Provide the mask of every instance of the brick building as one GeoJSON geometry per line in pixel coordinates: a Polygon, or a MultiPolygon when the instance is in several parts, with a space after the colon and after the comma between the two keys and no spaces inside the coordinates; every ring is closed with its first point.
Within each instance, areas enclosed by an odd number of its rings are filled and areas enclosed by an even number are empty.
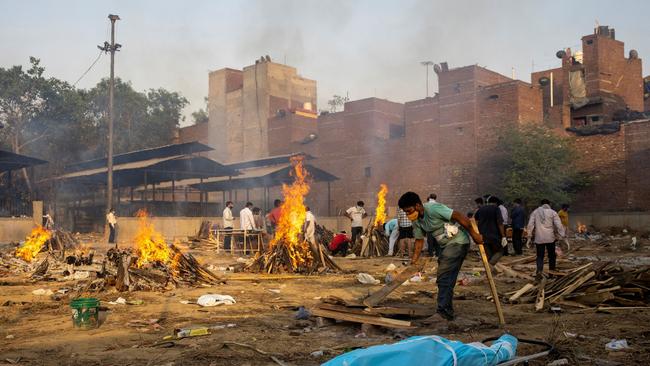
{"type": "Polygon", "coordinates": [[[476,65],[449,69],[445,62],[436,69],[439,91],[434,97],[401,103],[375,98],[362,99],[346,103],[342,112],[316,114],[316,82],[299,76],[294,68],[266,61],[237,70],[223,69],[210,73],[209,94],[209,122],[202,126],[193,126],[180,132],[181,141],[198,138],[216,148],[216,160],[228,162],[299,152],[304,152],[317,158],[310,163],[337,176],[341,179],[332,183],[329,202],[326,188],[315,183],[307,202],[320,216],[338,214],[361,198],[373,207],[380,182],[389,185],[388,205],[394,205],[401,192],[413,190],[424,195],[435,191],[441,201],[461,211],[473,208],[473,199],[480,194],[498,191],[499,178],[492,163],[502,132],[521,123],[545,123],[573,136],[581,158],[581,169],[594,176],[594,185],[579,197],[573,207],[585,211],[650,210],[650,195],[644,187],[648,173],[650,137],[650,120],[620,123],[632,111],[644,111],[644,93],[641,62],[635,50],[625,57],[623,42],[616,40],[614,30],[607,27],[598,27],[592,34],[582,37],[583,50],[575,53],[568,49],[558,52],[561,67],[532,73],[530,85],[476,65]]]}

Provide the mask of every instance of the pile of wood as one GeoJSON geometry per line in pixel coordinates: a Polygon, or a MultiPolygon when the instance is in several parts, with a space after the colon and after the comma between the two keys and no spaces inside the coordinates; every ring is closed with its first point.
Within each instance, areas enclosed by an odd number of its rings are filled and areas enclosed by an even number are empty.
{"type": "Polygon", "coordinates": [[[332,241],[334,237],[334,233],[323,226],[318,224],[316,224],[315,234],[316,238],[316,241],[323,245],[323,246],[327,248],[332,241]]]}
{"type": "Polygon", "coordinates": [[[55,229],[57,230],[52,231],[52,237],[48,240],[47,245],[47,250],[51,252],[63,252],[67,249],[79,247],[79,241],[69,232],[59,229],[55,229]]]}
{"type": "Polygon", "coordinates": [[[355,255],[363,257],[385,256],[388,252],[389,246],[388,238],[384,234],[383,228],[381,226],[377,227],[367,227],[361,240],[357,240],[352,247],[352,251],[355,255]]]}
{"type": "Polygon", "coordinates": [[[512,303],[535,303],[536,312],[542,310],[545,306],[562,305],[571,306],[585,309],[590,308],[596,309],[650,307],[650,267],[644,267],[630,270],[610,263],[603,263],[599,264],[589,263],[565,273],[554,272],[555,279],[548,279],[544,278],[538,284],[528,283],[520,289],[509,294],[508,301],[512,303]]]}
{"type": "Polygon", "coordinates": [[[246,267],[246,269],[253,272],[272,273],[297,273],[310,274],[328,272],[338,272],[342,270],[330,257],[327,250],[321,242],[314,245],[304,241],[295,246],[291,247],[283,243],[276,243],[264,254],[257,253],[251,264],[246,267]]]}
{"type": "Polygon", "coordinates": [[[106,257],[106,262],[116,270],[108,270],[116,275],[108,275],[106,284],[115,286],[119,291],[154,290],[163,290],[171,287],[188,286],[194,286],[204,284],[216,284],[224,282],[221,277],[202,267],[191,254],[182,253],[176,246],[172,245],[171,249],[173,256],[171,263],[151,263],[140,268],[136,267],[137,257],[129,250],[110,249],[106,257]]]}
{"type": "Polygon", "coordinates": [[[198,231],[196,235],[188,238],[191,247],[199,247],[203,249],[211,249],[216,250],[218,247],[218,242],[211,232],[212,225],[212,221],[202,221],[198,231]]]}
{"type": "Polygon", "coordinates": [[[390,328],[413,328],[412,319],[428,317],[435,314],[435,307],[428,305],[411,304],[392,301],[384,301],[393,291],[423,268],[419,265],[407,268],[397,275],[392,282],[363,299],[353,300],[345,300],[332,296],[323,299],[321,303],[312,308],[311,312],[314,316],[357,323],[368,324],[390,328]]]}

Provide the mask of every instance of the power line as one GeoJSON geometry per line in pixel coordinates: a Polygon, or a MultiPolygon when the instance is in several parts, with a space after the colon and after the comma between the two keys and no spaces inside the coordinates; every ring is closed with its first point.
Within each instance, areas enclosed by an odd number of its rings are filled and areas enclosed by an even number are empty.
{"type": "Polygon", "coordinates": [[[103,53],[103,49],[102,51],[101,49],[97,57],[87,70],[77,79],[73,85],[73,87],[77,85],[77,84],[82,78],[86,76],[88,72],[92,69],[99,60],[101,57],[103,53]]]}

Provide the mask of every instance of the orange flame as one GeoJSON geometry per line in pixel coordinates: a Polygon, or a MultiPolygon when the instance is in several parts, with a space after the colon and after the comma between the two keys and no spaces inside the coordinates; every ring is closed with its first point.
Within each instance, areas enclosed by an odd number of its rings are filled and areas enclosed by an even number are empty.
{"type": "Polygon", "coordinates": [[[15,256],[23,259],[28,262],[31,262],[38,254],[47,241],[51,238],[52,235],[51,232],[41,226],[38,226],[32,230],[30,234],[26,239],[24,245],[16,250],[15,256]]]}
{"type": "Polygon", "coordinates": [[[581,234],[587,232],[587,226],[581,223],[578,223],[577,226],[577,232],[581,234]]]}
{"type": "Polygon", "coordinates": [[[269,245],[269,252],[277,245],[284,245],[286,248],[291,260],[292,270],[296,270],[299,266],[310,263],[312,259],[309,245],[305,241],[300,238],[306,215],[306,208],[304,204],[304,196],[309,193],[310,187],[306,180],[308,173],[303,166],[303,156],[295,156],[290,159],[293,168],[292,175],[295,181],[290,185],[283,184],[282,188],[284,200],[280,208],[280,216],[277,225],[275,235],[269,245]]]}
{"type": "Polygon", "coordinates": [[[385,206],[386,202],[385,198],[388,191],[387,184],[380,184],[380,189],[377,195],[378,203],[376,209],[374,222],[374,226],[377,227],[382,225],[385,223],[387,215],[385,206]]]}
{"type": "Polygon", "coordinates": [[[169,262],[172,257],[172,253],[163,236],[154,229],[153,225],[150,221],[149,223],[147,211],[142,209],[135,214],[139,219],[139,228],[134,239],[136,247],[135,246],[135,251],[138,258],[136,265],[140,267],[147,263],[152,263],[156,262],[164,264],[169,262]]]}

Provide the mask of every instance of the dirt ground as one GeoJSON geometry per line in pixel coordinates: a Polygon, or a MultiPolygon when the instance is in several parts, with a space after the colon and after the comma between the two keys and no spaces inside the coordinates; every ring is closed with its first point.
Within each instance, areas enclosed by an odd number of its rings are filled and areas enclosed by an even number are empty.
{"type": "MultiPolygon", "coordinates": [[[[55,282],[30,283],[26,274],[5,276],[0,281],[0,321],[0,365],[266,365],[278,364],[269,357],[250,348],[225,342],[242,343],[271,354],[286,365],[318,365],[348,350],[378,344],[391,343],[412,335],[438,334],[447,338],[466,342],[477,341],[508,332],[518,337],[552,342],[558,351],[552,356],[531,362],[531,365],[544,365],[556,358],[569,358],[570,364],[589,365],[613,365],[650,364],[650,310],[623,310],[606,313],[574,313],[575,308],[563,308],[560,313],[543,312],[535,313],[532,304],[503,305],[507,325],[502,329],[498,328],[494,304],[487,300],[489,288],[484,277],[472,276],[481,265],[477,252],[470,252],[462,270],[472,281],[467,285],[457,284],[454,305],[458,316],[475,324],[468,327],[454,326],[443,332],[424,326],[411,330],[367,329],[363,333],[358,323],[330,323],[318,328],[314,320],[295,320],[297,306],[312,307],[329,294],[349,299],[362,297],[378,289],[382,285],[363,285],[356,280],[356,273],[365,272],[383,280],[386,266],[391,263],[403,267],[397,258],[335,259],[348,273],[273,280],[267,276],[215,271],[228,277],[228,283],[211,287],[181,288],[166,292],[143,292],[119,293],[114,290],[88,295],[99,298],[107,309],[104,321],[98,329],[83,331],[73,328],[68,297],[56,302],[47,296],[32,296],[32,290],[41,288],[56,291],[73,283],[55,282]],[[163,338],[177,328],[224,325],[236,325],[213,330],[211,335],[181,339],[161,344],[163,338]],[[194,301],[205,293],[232,295],[238,302],[233,305],[204,308],[194,304],[182,304],[183,300],[194,301]],[[604,347],[612,338],[626,339],[631,348],[625,351],[611,352],[604,347]],[[160,326],[131,327],[129,321],[157,319],[160,326]],[[128,300],[144,300],[142,305],[109,305],[120,296],[128,300]],[[321,356],[310,355],[318,350],[323,351],[321,356]]],[[[572,254],[559,262],[559,270],[568,269],[591,260],[621,260],[626,264],[639,265],[650,258],[650,240],[640,239],[637,252],[628,249],[629,237],[597,241],[574,241],[572,254]]],[[[435,290],[435,263],[431,261],[423,282],[403,285],[390,295],[391,300],[435,306],[436,301],[419,290],[435,290]]],[[[201,262],[214,268],[225,267],[236,262],[237,257],[198,250],[191,251],[201,262]]],[[[496,283],[501,294],[521,288],[527,281],[498,275],[496,283]]],[[[530,354],[539,350],[528,345],[518,348],[518,355],[530,354]]],[[[504,264],[519,257],[505,257],[504,264]]],[[[98,252],[107,250],[100,246],[98,252]]]]}

